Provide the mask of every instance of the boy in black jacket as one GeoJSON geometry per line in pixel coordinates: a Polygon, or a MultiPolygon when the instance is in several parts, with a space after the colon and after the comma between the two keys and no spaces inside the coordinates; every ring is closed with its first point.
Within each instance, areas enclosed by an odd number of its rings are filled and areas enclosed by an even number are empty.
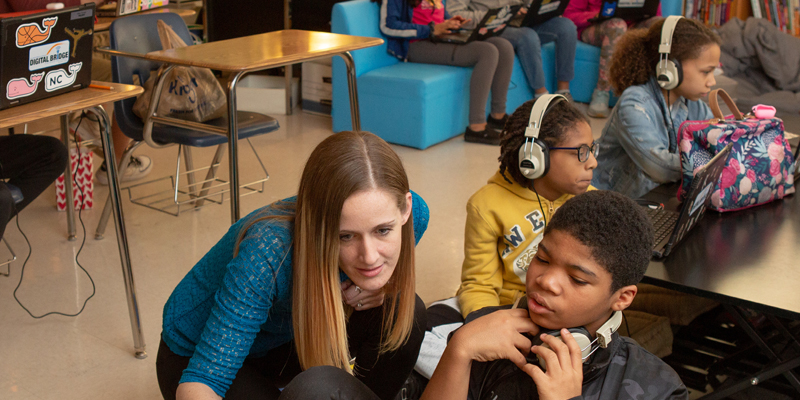
{"type": "Polygon", "coordinates": [[[582,356],[582,350],[571,333],[565,328],[584,327],[592,340],[599,328],[608,322],[614,312],[621,311],[630,305],[637,292],[636,284],[641,280],[648,266],[654,237],[651,223],[641,207],[623,195],[608,191],[590,191],[570,199],[555,214],[545,230],[539,249],[527,272],[526,281],[527,295],[520,300],[521,307],[513,310],[511,306],[489,307],[470,314],[465,325],[454,332],[443,356],[423,395],[422,399],[584,399],[687,399],[688,393],[677,374],[663,361],[640,347],[636,342],[613,333],[605,348],[599,345],[603,340],[592,342],[589,356],[582,356]],[[546,362],[546,371],[540,367],[537,356],[546,362]],[[551,335],[558,329],[563,340],[551,335]]]}

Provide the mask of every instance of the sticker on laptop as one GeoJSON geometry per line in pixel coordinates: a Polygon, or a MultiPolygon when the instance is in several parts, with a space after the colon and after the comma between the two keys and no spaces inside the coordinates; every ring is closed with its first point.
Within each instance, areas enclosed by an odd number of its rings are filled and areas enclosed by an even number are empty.
{"type": "Polygon", "coordinates": [[[46,44],[31,48],[29,52],[29,58],[28,65],[29,71],[34,71],[54,66],[68,63],[70,56],[70,47],[68,39],[58,42],[46,44]]]}
{"type": "Polygon", "coordinates": [[[603,2],[603,7],[601,11],[600,16],[605,17],[610,17],[614,15],[616,6],[618,4],[615,2],[603,2]]]}
{"type": "Polygon", "coordinates": [[[84,30],[86,29],[74,29],[70,30],[69,28],[65,28],[65,32],[73,39],[73,44],[71,56],[75,58],[75,53],[77,46],[79,40],[85,36],[92,34],[92,29],[84,30]]]}
{"type": "Polygon", "coordinates": [[[44,75],[44,71],[30,76],[30,82],[25,77],[13,79],[8,82],[6,96],[10,100],[29,96],[36,92],[39,83],[42,79],[44,75]]]}
{"type": "Polygon", "coordinates": [[[690,210],[690,215],[694,214],[700,207],[706,204],[706,200],[711,193],[711,191],[714,187],[714,182],[711,182],[706,186],[696,198],[690,210]]]}
{"type": "Polygon", "coordinates": [[[71,86],[75,81],[82,66],[82,62],[71,64],[68,66],[69,73],[62,68],[50,71],[45,75],[45,89],[48,93],[71,86]]]}
{"type": "Polygon", "coordinates": [[[542,4],[539,9],[538,14],[541,15],[554,11],[558,9],[560,5],[560,1],[555,1],[545,0],[542,4]]]}
{"type": "Polygon", "coordinates": [[[55,17],[45,18],[42,20],[42,24],[32,23],[23,24],[18,27],[16,31],[16,46],[19,48],[23,48],[35,45],[47,41],[50,37],[53,30],[57,22],[58,18],[56,15],[55,17]]]}

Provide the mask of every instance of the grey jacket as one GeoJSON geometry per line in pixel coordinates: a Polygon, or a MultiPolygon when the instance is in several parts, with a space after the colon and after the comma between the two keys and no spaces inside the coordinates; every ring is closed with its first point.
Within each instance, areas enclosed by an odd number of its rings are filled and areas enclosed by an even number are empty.
{"type": "Polygon", "coordinates": [[[800,38],[782,32],[773,24],[765,19],[755,18],[748,18],[746,22],[737,19],[733,19],[720,28],[719,32],[722,39],[721,53],[721,62],[726,75],[734,78],[747,80],[751,82],[764,93],[779,90],[800,92],[800,38]]]}
{"type": "MultiPolygon", "coordinates": [[[[584,374],[582,395],[571,399],[600,400],[633,400],[688,399],[688,391],[675,371],[660,359],[642,348],[633,340],[614,333],[609,347],[605,349],[598,349],[584,366],[584,374]]],[[[468,398],[472,400],[533,399],[539,398],[534,382],[528,375],[507,359],[488,362],[473,362],[470,378],[470,386],[468,398]]],[[[510,306],[488,307],[470,314],[467,318],[466,323],[476,318],[501,309],[510,309],[510,306]]]]}
{"type": "Polygon", "coordinates": [[[705,101],[690,101],[681,97],[674,103],[670,110],[666,110],[666,101],[654,77],[648,83],[627,88],[621,96],[603,130],[599,142],[598,166],[594,172],[592,185],[599,189],[616,191],[637,199],[662,183],[678,181],[682,175],[680,156],[678,149],[677,133],[682,123],[688,120],[708,120],[714,116],[705,101]]]}
{"type": "Polygon", "coordinates": [[[503,7],[509,5],[529,4],[530,0],[447,0],[446,7],[446,11],[451,15],[457,15],[467,19],[471,19],[471,21],[462,27],[466,29],[474,29],[478,23],[485,15],[488,10],[503,7]]]}

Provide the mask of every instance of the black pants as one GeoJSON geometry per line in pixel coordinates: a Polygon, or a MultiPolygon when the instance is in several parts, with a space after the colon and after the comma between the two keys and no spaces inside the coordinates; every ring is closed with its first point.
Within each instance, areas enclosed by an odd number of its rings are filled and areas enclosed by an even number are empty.
{"type": "Polygon", "coordinates": [[[7,224],[15,214],[23,209],[29,204],[65,171],[68,158],[67,150],[60,140],[46,136],[20,135],[0,136],[0,178],[19,188],[25,199],[19,204],[15,205],[10,192],[4,183],[0,182],[0,238],[2,238],[7,224]]]}
{"type": "MultiPolygon", "coordinates": [[[[350,354],[356,358],[355,382],[342,382],[338,377],[342,376],[325,368],[312,368],[300,374],[301,370],[293,341],[272,350],[262,357],[247,357],[225,395],[225,399],[277,399],[281,394],[279,387],[287,387],[282,399],[291,393],[294,398],[315,398],[320,391],[343,397],[331,397],[345,399],[365,398],[393,399],[411,372],[417,359],[427,323],[424,302],[417,296],[415,305],[414,324],[408,341],[396,351],[379,354],[382,325],[382,308],[354,312],[348,320],[347,327],[350,354]],[[315,385],[295,384],[294,379],[301,376],[315,385]],[[362,393],[353,398],[348,394],[362,393]],[[369,392],[362,392],[363,387],[369,392]],[[358,397],[368,395],[373,397],[358,397]]],[[[165,400],[174,400],[183,370],[188,366],[190,359],[173,353],[162,339],[159,348],[156,364],[159,386],[165,400]]],[[[342,371],[345,376],[351,376],[342,371]]]]}

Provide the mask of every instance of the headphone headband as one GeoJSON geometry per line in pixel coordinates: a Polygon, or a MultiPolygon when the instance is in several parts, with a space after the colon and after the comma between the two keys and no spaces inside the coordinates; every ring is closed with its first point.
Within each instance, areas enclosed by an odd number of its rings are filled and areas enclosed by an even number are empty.
{"type": "Polygon", "coordinates": [[[683,18],[682,16],[668,16],[664,22],[662,29],[661,41],[659,47],[659,53],[669,55],[671,49],[673,34],[677,24],[679,20],[683,18]]]}
{"type": "Polygon", "coordinates": [[[605,349],[612,340],[612,334],[618,330],[621,325],[623,316],[621,311],[614,311],[608,321],[605,322],[596,332],[596,338],[600,347],[605,349]]]}
{"type": "Polygon", "coordinates": [[[530,115],[528,127],[526,128],[525,133],[526,138],[538,138],[543,118],[550,104],[555,104],[561,101],[568,101],[565,96],[558,94],[546,94],[537,99],[534,104],[530,115]]]}

